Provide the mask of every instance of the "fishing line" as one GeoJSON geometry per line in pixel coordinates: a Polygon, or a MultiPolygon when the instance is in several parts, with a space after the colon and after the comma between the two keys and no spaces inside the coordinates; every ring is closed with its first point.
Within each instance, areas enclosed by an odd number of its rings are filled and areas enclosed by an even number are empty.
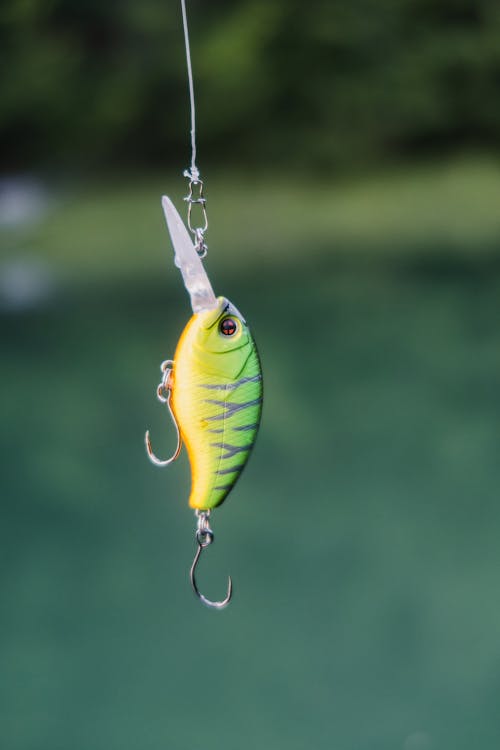
{"type": "Polygon", "coordinates": [[[184,172],[185,176],[195,181],[199,179],[200,174],[196,164],[196,116],[193,78],[191,57],[188,24],[185,0],[181,0],[181,4],[183,25],[185,46],[187,68],[190,100],[191,124],[191,148],[192,152],[191,159],[191,169],[184,172]]]}
{"type": "Polygon", "coordinates": [[[194,243],[197,251],[201,258],[206,256],[208,247],[205,241],[205,234],[208,228],[208,221],[206,207],[206,201],[203,190],[203,182],[200,178],[200,172],[196,164],[196,116],[194,88],[187,16],[185,0],[181,0],[181,5],[185,45],[190,100],[191,122],[191,168],[184,170],[183,174],[189,181],[188,188],[189,192],[185,199],[188,204],[187,224],[194,238],[194,243]],[[199,220],[197,225],[193,216],[193,209],[196,205],[199,220]]]}

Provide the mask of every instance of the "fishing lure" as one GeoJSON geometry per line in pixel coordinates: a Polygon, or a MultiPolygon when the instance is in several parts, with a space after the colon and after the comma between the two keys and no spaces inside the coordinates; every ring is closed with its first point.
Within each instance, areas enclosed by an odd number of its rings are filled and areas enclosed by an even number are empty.
{"type": "Polygon", "coordinates": [[[189,504],[195,511],[199,521],[196,536],[198,548],[189,574],[195,592],[205,605],[220,608],[228,604],[233,591],[230,577],[226,599],[213,603],[198,591],[195,578],[195,570],[201,551],[213,541],[214,536],[209,524],[210,512],[224,501],[238,479],[248,459],[256,438],[261,416],[263,387],[260,362],[256,346],[244,317],[225,297],[216,297],[197,251],[176,209],[168,197],[164,195],[162,202],[175,254],[175,263],[180,269],[191,300],[193,314],[180,337],[173,360],[162,362],[163,378],[157,389],[158,399],[167,405],[177,432],[177,446],[171,458],[161,461],[153,452],[149,431],[145,435],[146,450],[151,460],[156,466],[168,466],[179,456],[183,442],[187,449],[192,475],[192,483],[189,504]]]}
{"type": "Polygon", "coordinates": [[[224,297],[216,297],[201,260],[206,254],[205,233],[208,226],[203,186],[196,163],[194,98],[185,2],[181,0],[191,103],[191,122],[192,156],[191,169],[183,173],[189,178],[188,213],[188,226],[195,239],[194,244],[172,201],[164,195],[162,204],[175,255],[175,264],[180,270],[190,296],[193,313],[180,338],[173,359],[164,361],[161,366],[163,375],[157,390],[157,398],[168,407],[177,435],[177,446],[170,459],[160,460],[153,452],[149,431],[145,435],[146,450],[151,461],[158,466],[167,466],[177,459],[184,442],[189,458],[192,480],[189,502],[197,517],[196,541],[197,549],[190,571],[190,580],[195,593],[206,606],[221,609],[228,604],[232,595],[232,581],[230,576],[226,597],[220,601],[211,601],[198,591],[195,577],[196,567],[202,551],[214,541],[214,535],[210,525],[210,511],[222,504],[237,481],[248,459],[256,439],[261,417],[263,384],[260,361],[255,344],[245,319],[234,305],[224,297]],[[192,227],[192,206],[201,208],[203,220],[201,227],[192,227]]]}

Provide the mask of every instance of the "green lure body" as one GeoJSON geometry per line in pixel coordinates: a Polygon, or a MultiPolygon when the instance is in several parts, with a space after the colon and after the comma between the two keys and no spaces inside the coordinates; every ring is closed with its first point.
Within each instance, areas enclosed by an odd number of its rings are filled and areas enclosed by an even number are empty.
{"type": "Polygon", "coordinates": [[[190,460],[192,483],[189,505],[197,510],[210,510],[221,504],[233,487],[246,464],[255,441],[261,418],[263,388],[260,361],[254,341],[244,319],[235,307],[224,298],[219,296],[216,309],[195,313],[188,323],[179,341],[174,358],[171,386],[171,406],[190,460]]]}

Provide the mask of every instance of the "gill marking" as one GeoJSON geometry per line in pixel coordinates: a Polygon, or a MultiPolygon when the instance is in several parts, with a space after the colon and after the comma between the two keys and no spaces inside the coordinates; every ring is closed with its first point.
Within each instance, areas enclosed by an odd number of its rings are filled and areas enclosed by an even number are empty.
{"type": "Polygon", "coordinates": [[[226,409],[222,414],[218,414],[205,418],[209,421],[215,421],[228,419],[236,413],[244,409],[260,404],[262,401],[262,397],[248,401],[241,404],[211,399],[206,399],[205,402],[211,404],[222,407],[226,409]]]}

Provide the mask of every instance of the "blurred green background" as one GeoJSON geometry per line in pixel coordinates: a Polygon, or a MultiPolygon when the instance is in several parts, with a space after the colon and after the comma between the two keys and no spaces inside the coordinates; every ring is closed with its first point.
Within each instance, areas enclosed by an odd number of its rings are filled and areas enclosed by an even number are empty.
{"type": "Polygon", "coordinates": [[[201,562],[199,586],[210,597],[222,596],[228,572],[235,581],[234,602],[221,614],[198,605],[187,580],[194,547],[187,458],[163,472],[149,465],[143,447],[143,431],[150,426],[156,451],[166,455],[175,441],[166,413],[154,398],[161,360],[170,357],[191,309],[173,258],[160,206],[161,193],[171,194],[182,213],[183,170],[189,163],[189,109],[179,2],[78,0],[4,0],[0,12],[0,152],[1,498],[0,745],[7,750],[255,750],[438,750],[489,750],[500,746],[500,394],[500,6],[496,0],[380,0],[188,2],[198,108],[199,158],[209,203],[208,271],[217,292],[227,295],[247,316],[260,348],[266,381],[263,426],[248,468],[230,498],[212,517],[217,541],[201,562]]]}

